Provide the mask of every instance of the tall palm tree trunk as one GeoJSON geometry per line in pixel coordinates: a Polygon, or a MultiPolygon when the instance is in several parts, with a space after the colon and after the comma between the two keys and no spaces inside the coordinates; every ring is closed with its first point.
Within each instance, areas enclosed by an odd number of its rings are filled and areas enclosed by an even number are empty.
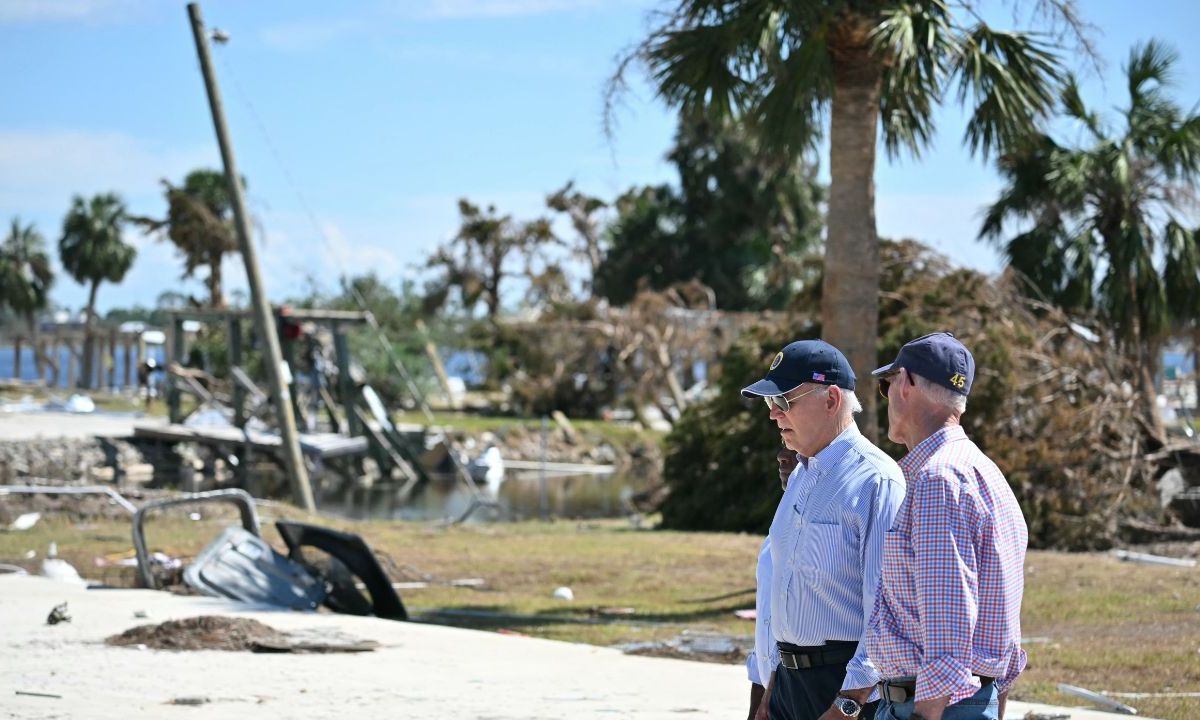
{"type": "Polygon", "coordinates": [[[1166,429],[1157,401],[1158,393],[1154,383],[1154,378],[1158,374],[1161,364],[1161,348],[1157,343],[1143,342],[1136,351],[1138,357],[1137,379],[1149,431],[1155,440],[1161,444],[1165,444],[1166,438],[1166,429]]]}
{"type": "MultiPolygon", "coordinates": [[[[874,209],[874,175],[881,80],[881,68],[870,51],[866,33],[855,27],[844,34],[854,36],[835,46],[830,159],[831,180],[828,211],[828,232],[822,293],[822,337],[846,354],[861,386],[870,384],[870,373],[877,365],[877,336],[879,276],[879,248],[874,209]]],[[[857,393],[864,410],[858,421],[862,432],[874,442],[877,436],[874,392],[864,390],[857,393]]]]}
{"type": "Polygon", "coordinates": [[[82,361],[81,366],[81,374],[78,380],[77,387],[84,389],[90,389],[92,380],[94,347],[93,337],[94,313],[96,298],[100,281],[94,280],[91,287],[86,312],[82,361]]]}
{"type": "MultiPolygon", "coordinates": [[[[1195,395],[1195,404],[1191,416],[1194,422],[1198,415],[1200,417],[1200,324],[1196,324],[1192,330],[1192,366],[1193,380],[1195,395]]],[[[1195,429],[1200,430],[1200,426],[1195,429]]]]}
{"type": "Polygon", "coordinates": [[[44,369],[43,360],[40,352],[39,335],[39,329],[35,319],[37,312],[31,311],[25,315],[26,323],[29,331],[29,335],[36,375],[38,381],[44,380],[44,369]]]}
{"type": "Polygon", "coordinates": [[[210,257],[208,282],[210,294],[210,307],[219,309],[224,307],[222,268],[222,261],[223,253],[217,252],[210,257]]]}

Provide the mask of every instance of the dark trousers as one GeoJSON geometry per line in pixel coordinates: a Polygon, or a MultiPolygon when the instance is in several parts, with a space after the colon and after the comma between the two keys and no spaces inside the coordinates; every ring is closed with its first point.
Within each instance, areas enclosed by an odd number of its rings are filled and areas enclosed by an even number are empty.
{"type": "MultiPolygon", "coordinates": [[[[816,720],[831,707],[834,699],[837,695],[845,678],[846,664],[842,663],[807,669],[789,669],[781,665],[776,668],[768,709],[770,720],[816,720]]],[[[860,720],[873,720],[878,702],[873,702],[865,705],[860,715],[860,720]]]]}

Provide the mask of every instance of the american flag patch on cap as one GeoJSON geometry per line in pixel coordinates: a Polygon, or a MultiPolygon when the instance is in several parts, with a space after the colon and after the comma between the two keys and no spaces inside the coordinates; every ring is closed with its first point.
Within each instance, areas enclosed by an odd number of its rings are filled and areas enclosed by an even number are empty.
{"type": "Polygon", "coordinates": [[[825,375],[821,373],[815,373],[815,371],[812,375],[812,381],[825,382],[825,375]]]}

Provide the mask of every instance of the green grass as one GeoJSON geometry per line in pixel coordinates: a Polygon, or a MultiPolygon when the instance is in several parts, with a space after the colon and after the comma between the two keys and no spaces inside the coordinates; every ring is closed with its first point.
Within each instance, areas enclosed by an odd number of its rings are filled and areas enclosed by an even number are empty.
{"type": "MultiPolygon", "coordinates": [[[[381,554],[396,581],[428,580],[429,588],[401,591],[410,610],[447,624],[602,645],[672,638],[686,630],[750,636],[753,624],[734,617],[733,610],[753,606],[754,566],[760,539],[749,535],[634,530],[624,521],[525,523],[461,526],[390,522],[334,522],[319,521],[360,534],[381,554]],[[435,615],[444,610],[490,611],[506,617],[490,618],[435,615]],[[576,598],[570,604],[550,597],[554,587],[571,586],[576,598]],[[450,579],[483,577],[483,588],[450,587],[450,579]],[[609,617],[603,609],[633,607],[633,616],[609,617]]],[[[1069,705],[1083,702],[1057,693],[1056,685],[1063,682],[1099,691],[1179,692],[1200,690],[1200,570],[1121,563],[1105,555],[1034,552],[1028,556],[1023,626],[1030,666],[1012,693],[1015,699],[1069,705]]],[[[107,521],[81,525],[51,516],[24,533],[0,532],[0,561],[37,565],[22,558],[27,549],[42,551],[51,539],[57,540],[61,554],[88,575],[120,584],[132,571],[96,569],[93,558],[130,549],[128,523],[107,521]]],[[[177,556],[196,553],[233,514],[216,518],[207,510],[203,521],[190,521],[184,512],[149,522],[149,545],[177,556]]],[[[1172,720],[1194,717],[1195,697],[1126,700],[1144,715],[1172,720]]],[[[300,517],[295,510],[271,507],[263,510],[267,539],[278,540],[268,521],[275,512],[300,517]]]]}

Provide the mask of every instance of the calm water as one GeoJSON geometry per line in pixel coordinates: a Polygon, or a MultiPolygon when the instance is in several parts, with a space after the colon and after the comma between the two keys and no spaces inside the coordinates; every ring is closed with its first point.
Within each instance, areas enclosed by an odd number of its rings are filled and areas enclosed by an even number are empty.
{"type": "MultiPolygon", "coordinates": [[[[629,497],[646,488],[643,480],[620,475],[549,475],[543,480],[537,472],[509,472],[497,488],[478,484],[482,496],[496,502],[497,508],[480,508],[470,518],[470,522],[505,521],[545,517],[568,518],[599,518],[624,516],[630,512],[629,497]]],[[[360,519],[442,520],[459,518],[471,504],[472,494],[459,482],[450,477],[436,477],[429,483],[418,487],[404,504],[396,500],[396,487],[390,484],[349,490],[340,498],[327,498],[318,501],[320,511],[360,519]]],[[[0,346],[0,378],[12,379],[14,368],[14,348],[0,346]]],[[[22,348],[22,380],[32,381],[37,379],[32,349],[22,348]]],[[[116,356],[116,381],[118,388],[123,383],[125,362],[139,362],[134,350],[127,359],[123,348],[118,348],[116,356]]],[[[60,367],[59,388],[67,388],[68,348],[62,347],[56,352],[60,367]]],[[[164,358],[162,346],[149,346],[146,352],[161,363],[164,358]]],[[[466,366],[457,369],[465,375],[471,371],[470,363],[460,360],[466,366]]],[[[136,367],[130,374],[131,384],[136,387],[136,367]]],[[[46,382],[50,374],[46,367],[46,382]]]]}
{"type": "MultiPolygon", "coordinates": [[[[618,475],[583,475],[548,477],[543,482],[536,473],[510,473],[497,489],[479,485],[482,496],[495,501],[499,508],[480,508],[469,519],[473,522],[496,520],[508,521],[546,517],[565,518],[600,518],[625,516],[632,511],[629,501],[630,496],[644,488],[644,483],[630,477],[618,475]]],[[[440,520],[459,518],[471,504],[471,493],[451,477],[440,477],[417,489],[403,506],[396,500],[394,487],[379,487],[353,490],[340,502],[330,500],[319,504],[321,510],[358,519],[440,520]]]]}
{"type": "MultiPolygon", "coordinates": [[[[130,385],[136,388],[136,365],[139,361],[137,357],[136,349],[132,348],[127,358],[124,348],[118,347],[115,356],[115,381],[119,389],[123,385],[126,364],[131,362],[135,365],[130,369],[130,385]]],[[[0,379],[12,379],[14,375],[15,361],[15,352],[13,347],[0,347],[0,379]]],[[[70,351],[63,346],[49,352],[58,360],[60,372],[56,387],[68,388],[67,372],[70,351]]],[[[21,380],[32,381],[38,380],[32,348],[22,347],[22,367],[21,380]]],[[[161,364],[165,358],[162,346],[151,345],[146,348],[148,356],[152,357],[161,364]]],[[[95,369],[92,387],[98,386],[100,367],[95,369]]],[[[44,367],[45,381],[49,382],[51,375],[50,367],[44,367]]],[[[80,372],[80,363],[76,360],[76,372],[80,372]]]]}

